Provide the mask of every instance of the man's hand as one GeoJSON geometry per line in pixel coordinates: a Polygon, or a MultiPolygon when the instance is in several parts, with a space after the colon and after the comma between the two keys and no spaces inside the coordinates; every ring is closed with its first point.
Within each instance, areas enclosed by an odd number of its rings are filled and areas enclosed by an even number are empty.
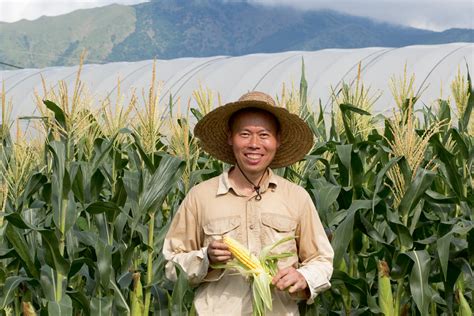
{"type": "Polygon", "coordinates": [[[232,254],[231,253],[228,249],[228,247],[225,243],[220,240],[213,240],[208,246],[207,250],[207,254],[210,262],[211,264],[215,264],[224,263],[228,261],[232,258],[232,254]]]}
{"type": "Polygon", "coordinates": [[[297,271],[293,266],[279,270],[272,280],[272,284],[278,289],[283,291],[289,287],[289,293],[295,293],[307,289],[308,287],[306,280],[301,273],[297,271]]]}

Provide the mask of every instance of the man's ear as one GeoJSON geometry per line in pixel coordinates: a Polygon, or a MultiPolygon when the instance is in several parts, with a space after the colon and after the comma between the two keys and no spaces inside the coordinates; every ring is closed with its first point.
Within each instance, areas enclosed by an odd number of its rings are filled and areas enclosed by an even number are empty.
{"type": "Polygon", "coordinates": [[[280,135],[281,135],[279,131],[276,136],[277,144],[277,148],[279,148],[281,144],[281,139],[280,135]]]}
{"type": "Polygon", "coordinates": [[[227,141],[228,145],[232,146],[233,145],[232,138],[232,134],[230,130],[228,130],[227,133],[227,141]]]}

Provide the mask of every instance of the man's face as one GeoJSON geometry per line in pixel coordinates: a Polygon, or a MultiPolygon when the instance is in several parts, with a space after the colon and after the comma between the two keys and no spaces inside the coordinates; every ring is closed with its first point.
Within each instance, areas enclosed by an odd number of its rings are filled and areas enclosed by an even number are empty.
{"type": "Polygon", "coordinates": [[[227,142],[232,146],[235,158],[242,171],[248,176],[260,177],[272,161],[280,144],[279,136],[278,132],[276,119],[269,113],[255,111],[257,112],[244,112],[237,114],[233,121],[230,134],[227,142]]]}

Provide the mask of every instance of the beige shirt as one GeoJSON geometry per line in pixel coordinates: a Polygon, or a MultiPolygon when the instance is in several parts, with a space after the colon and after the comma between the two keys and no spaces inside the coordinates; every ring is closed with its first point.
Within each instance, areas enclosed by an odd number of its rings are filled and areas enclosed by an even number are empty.
{"type": "MultiPolygon", "coordinates": [[[[163,254],[168,262],[166,266],[167,277],[172,280],[177,279],[173,262],[179,264],[187,274],[191,283],[199,286],[196,292],[194,303],[198,315],[252,315],[252,299],[250,281],[234,271],[230,270],[214,270],[210,268],[207,253],[207,246],[213,239],[220,239],[226,235],[238,240],[257,256],[263,247],[288,236],[297,236],[297,238],[281,245],[274,249],[273,253],[292,252],[298,255],[278,261],[279,269],[293,265],[306,278],[311,294],[307,303],[311,303],[318,293],[329,288],[332,271],[333,250],[328,240],[314,205],[308,193],[301,187],[271,172],[260,188],[262,199],[258,201],[255,194],[250,197],[240,194],[232,185],[226,171],[218,177],[203,182],[193,187],[183,201],[172,222],[164,242],[163,254]]],[[[287,291],[272,289],[273,305],[272,315],[298,315],[297,299],[295,295],[290,296],[287,291]]]]}

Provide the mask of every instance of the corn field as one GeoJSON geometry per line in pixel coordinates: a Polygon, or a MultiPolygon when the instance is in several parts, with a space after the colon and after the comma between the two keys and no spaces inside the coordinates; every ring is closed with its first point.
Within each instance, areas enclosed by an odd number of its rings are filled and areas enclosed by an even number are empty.
{"type": "MultiPolygon", "coordinates": [[[[116,102],[92,103],[78,73],[73,92],[62,83],[49,90],[45,81],[43,93],[37,97],[38,116],[29,118],[35,137],[26,137],[24,131],[10,122],[11,104],[2,88],[2,120],[0,130],[0,310],[3,315],[192,315],[193,290],[180,272],[176,284],[165,279],[161,248],[171,218],[189,189],[195,184],[220,174],[226,166],[200,150],[192,131],[194,123],[220,103],[219,98],[210,90],[202,87],[193,94],[198,107],[181,111],[176,97],[167,104],[159,104],[160,83],[156,82],[154,69],[149,88],[140,94],[132,91],[126,103],[119,88],[116,102]]],[[[459,73],[452,85],[452,99],[434,100],[432,105],[418,106],[413,77],[405,72],[391,79],[394,112],[391,116],[371,115],[371,109],[378,96],[364,86],[362,78],[333,92],[333,109],[329,116],[308,101],[306,81],[303,70],[299,89],[283,87],[277,103],[304,118],[314,132],[315,146],[304,160],[275,172],[302,186],[311,194],[335,251],[332,288],[319,296],[313,305],[300,304],[301,315],[472,315],[474,283],[474,93],[469,75],[459,73]]]]}

